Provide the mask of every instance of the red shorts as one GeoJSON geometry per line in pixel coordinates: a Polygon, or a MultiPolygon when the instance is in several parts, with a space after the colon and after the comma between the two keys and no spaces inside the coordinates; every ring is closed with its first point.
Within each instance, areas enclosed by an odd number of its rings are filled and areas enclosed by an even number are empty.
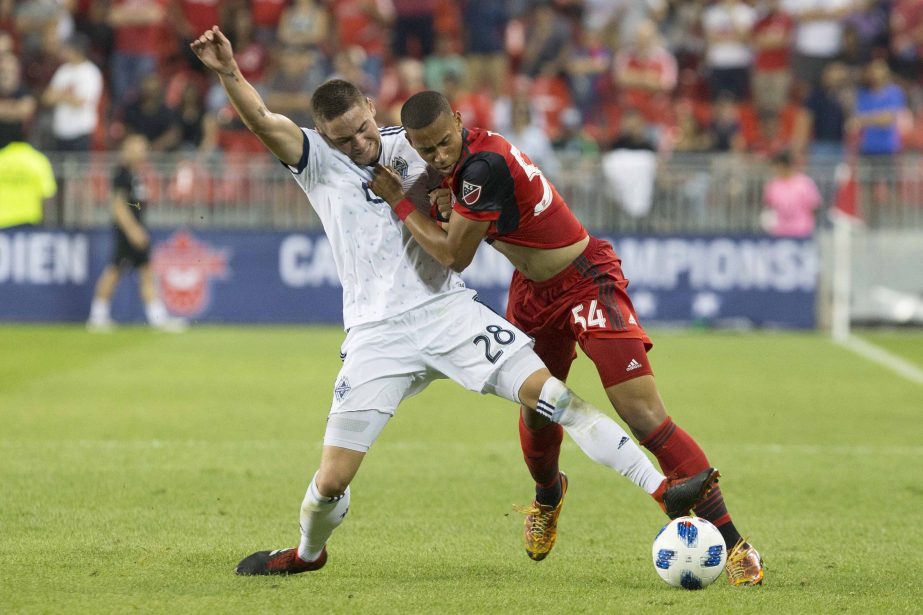
{"type": "Polygon", "coordinates": [[[618,257],[609,243],[592,237],[583,253],[561,272],[547,281],[535,282],[528,280],[518,271],[514,272],[510,288],[507,318],[535,339],[535,350],[555,377],[565,380],[576,354],[575,349],[577,342],[595,364],[605,388],[639,376],[653,374],[646,355],[653,343],[640,325],[627,291],[628,281],[623,275],[618,257]]]}

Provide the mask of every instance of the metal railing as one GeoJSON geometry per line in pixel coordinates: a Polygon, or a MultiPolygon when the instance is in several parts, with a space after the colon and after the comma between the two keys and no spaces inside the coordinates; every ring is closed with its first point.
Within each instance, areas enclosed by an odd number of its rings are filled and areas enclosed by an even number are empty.
{"type": "MultiPolygon", "coordinates": [[[[763,189],[771,174],[767,161],[749,156],[719,154],[677,155],[657,163],[651,210],[640,218],[628,212],[604,176],[598,158],[563,158],[554,184],[588,228],[624,233],[760,233],[763,189]]],[[[201,157],[194,154],[180,153],[153,157],[143,174],[149,196],[146,222],[153,227],[300,229],[320,228],[319,220],[287,170],[267,154],[201,157]]],[[[872,228],[923,228],[923,159],[908,154],[890,163],[859,163],[853,193],[860,214],[872,228]]],[[[118,156],[108,153],[83,155],[50,155],[61,185],[57,202],[47,216],[48,224],[66,227],[96,227],[111,224],[111,179],[118,156]]],[[[806,171],[814,178],[824,198],[825,207],[830,207],[845,184],[837,178],[838,162],[829,160],[813,163],[806,171]]]]}

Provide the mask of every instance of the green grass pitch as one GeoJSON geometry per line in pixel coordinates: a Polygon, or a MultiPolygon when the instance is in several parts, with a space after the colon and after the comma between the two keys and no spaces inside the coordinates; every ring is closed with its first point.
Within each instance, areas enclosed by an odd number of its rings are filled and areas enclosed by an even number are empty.
{"type": "MultiPolygon", "coordinates": [[[[674,418],[697,438],[724,475],[721,483],[736,524],[763,553],[769,570],[763,588],[730,588],[723,577],[703,592],[670,589],[657,578],[650,559],[651,540],[665,521],[652,501],[625,480],[589,460],[566,438],[561,463],[572,479],[556,546],[547,561],[531,563],[521,545],[521,517],[510,508],[531,498],[531,485],[519,452],[515,406],[440,382],[403,405],[369,455],[352,488],[352,511],[329,544],[330,562],[321,572],[282,578],[239,578],[232,573],[236,562],[253,551],[295,545],[299,505],[318,458],[343,333],[333,328],[258,328],[200,327],[178,336],[129,327],[108,335],[90,335],[80,327],[0,326],[0,612],[7,613],[561,613],[700,612],[717,613],[921,612],[923,555],[923,389],[831,343],[819,334],[654,333],[653,362],[666,403],[674,418]]],[[[923,334],[905,332],[865,336],[923,368],[923,334]]],[[[580,358],[569,384],[601,407],[605,400],[592,365],[580,358]]]]}

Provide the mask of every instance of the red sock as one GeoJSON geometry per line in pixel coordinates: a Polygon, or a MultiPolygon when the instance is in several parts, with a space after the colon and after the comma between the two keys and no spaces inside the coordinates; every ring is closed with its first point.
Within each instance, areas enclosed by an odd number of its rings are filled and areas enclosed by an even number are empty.
{"type": "MultiPolygon", "coordinates": [[[[710,465],[705,454],[692,437],[667,417],[649,436],[640,442],[654,454],[664,474],[668,476],[687,477],[707,469],[710,465]]],[[[697,515],[708,520],[717,527],[730,522],[731,518],[726,508],[720,488],[716,485],[706,499],[695,510],[697,515]]]]}
{"type": "Polygon", "coordinates": [[[520,414],[519,429],[521,446],[526,464],[537,486],[545,488],[553,486],[559,477],[558,463],[560,447],[564,431],[560,424],[553,423],[536,430],[530,429],[524,422],[520,414]]]}

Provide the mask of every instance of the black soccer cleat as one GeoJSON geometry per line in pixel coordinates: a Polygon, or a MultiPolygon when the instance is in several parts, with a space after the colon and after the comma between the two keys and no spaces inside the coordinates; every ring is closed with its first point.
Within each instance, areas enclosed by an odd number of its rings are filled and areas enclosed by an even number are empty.
{"type": "Polygon", "coordinates": [[[713,468],[709,468],[693,476],[680,478],[668,478],[666,488],[662,496],[662,503],[664,511],[672,519],[688,515],[693,508],[705,499],[720,476],[719,470],[713,468]]]}
{"type": "Polygon", "coordinates": [[[248,576],[283,575],[295,574],[318,570],[324,566],[327,560],[327,552],[325,546],[318,558],[311,562],[306,562],[298,557],[297,548],[282,549],[274,551],[262,551],[254,553],[242,560],[235,569],[236,575],[248,576]]]}

